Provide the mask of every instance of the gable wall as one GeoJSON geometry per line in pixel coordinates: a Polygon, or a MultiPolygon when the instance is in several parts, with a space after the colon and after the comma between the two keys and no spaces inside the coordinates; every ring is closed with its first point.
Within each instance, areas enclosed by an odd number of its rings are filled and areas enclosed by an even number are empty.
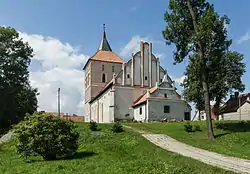
{"type": "Polygon", "coordinates": [[[184,112],[189,112],[191,117],[191,108],[185,103],[180,102],[182,101],[161,101],[149,100],[148,103],[148,121],[159,121],[165,118],[169,119],[184,120],[184,112]],[[164,105],[168,105],[170,108],[170,113],[164,113],[164,105]]]}

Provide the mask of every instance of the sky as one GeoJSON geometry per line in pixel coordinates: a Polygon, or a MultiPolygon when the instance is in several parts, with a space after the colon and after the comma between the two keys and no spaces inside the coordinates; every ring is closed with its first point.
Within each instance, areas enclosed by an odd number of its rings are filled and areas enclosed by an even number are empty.
{"type": "MultiPolygon", "coordinates": [[[[164,18],[164,13],[167,9],[168,5],[168,0],[159,0],[155,1],[147,0],[128,0],[124,1],[104,0],[76,0],[72,1],[66,0],[27,0],[23,1],[7,0],[0,0],[0,26],[9,26],[15,28],[20,34],[24,41],[27,41],[34,50],[35,55],[30,66],[30,81],[32,86],[38,88],[40,94],[38,97],[39,110],[53,111],[57,111],[57,88],[61,87],[61,111],[66,113],[84,115],[83,107],[84,105],[84,73],[82,69],[87,59],[97,51],[102,35],[102,24],[106,24],[107,37],[113,51],[119,55],[125,60],[128,60],[131,54],[139,50],[139,44],[140,40],[149,41],[153,43],[153,53],[159,57],[161,62],[161,66],[167,70],[169,75],[177,82],[178,92],[182,90],[178,84],[184,79],[183,73],[187,64],[187,59],[182,63],[177,65],[173,65],[173,55],[174,45],[167,46],[162,35],[162,31],[166,25],[164,18]]],[[[209,2],[214,4],[216,11],[221,15],[226,15],[232,20],[228,27],[229,37],[234,41],[230,49],[244,54],[247,71],[242,78],[243,82],[246,86],[245,92],[250,92],[250,71],[248,71],[250,64],[250,26],[249,19],[250,13],[249,8],[250,4],[250,0],[242,0],[238,1],[232,0],[209,0],[209,2]]]]}

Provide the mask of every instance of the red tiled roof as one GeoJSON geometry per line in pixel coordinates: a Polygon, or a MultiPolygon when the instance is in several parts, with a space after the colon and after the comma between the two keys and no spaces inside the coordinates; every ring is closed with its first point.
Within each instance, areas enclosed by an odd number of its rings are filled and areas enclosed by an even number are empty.
{"type": "Polygon", "coordinates": [[[85,70],[86,67],[90,61],[90,60],[99,61],[107,62],[118,63],[125,63],[125,61],[113,52],[111,51],[98,50],[92,57],[90,57],[84,66],[83,70],[85,70]]]}
{"type": "MultiPolygon", "coordinates": [[[[145,102],[148,97],[147,95],[147,91],[145,94],[140,97],[139,97],[137,101],[135,101],[134,106],[137,105],[141,104],[141,103],[145,102]]],[[[152,87],[152,89],[151,87],[149,91],[150,93],[151,94],[156,91],[157,88],[156,87],[152,87]]]]}
{"type": "Polygon", "coordinates": [[[219,114],[234,112],[238,112],[237,111],[239,107],[239,103],[240,105],[241,103],[241,106],[247,102],[250,102],[246,99],[249,97],[250,97],[250,93],[246,93],[244,94],[243,94],[237,97],[236,96],[232,96],[221,108],[220,106],[220,110],[219,114]],[[239,102],[239,97],[240,98],[240,104],[239,102]]]}

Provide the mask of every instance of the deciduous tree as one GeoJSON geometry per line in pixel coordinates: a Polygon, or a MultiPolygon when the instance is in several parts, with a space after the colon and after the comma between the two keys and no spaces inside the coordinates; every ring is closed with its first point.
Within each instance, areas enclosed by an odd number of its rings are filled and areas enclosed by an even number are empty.
{"type": "Polygon", "coordinates": [[[31,87],[29,83],[29,74],[28,67],[30,63],[33,52],[32,48],[19,37],[19,33],[14,29],[9,27],[0,27],[0,127],[7,127],[23,119],[26,113],[32,114],[37,108],[37,100],[36,96],[37,94],[37,90],[31,87]]]}
{"type": "MultiPolygon", "coordinates": [[[[191,91],[196,87],[197,94],[203,94],[206,117],[208,138],[212,139],[214,138],[211,119],[210,101],[212,96],[209,91],[210,83],[210,76],[219,71],[213,71],[221,66],[217,65],[215,60],[220,60],[219,63],[220,63],[227,59],[220,59],[228,55],[227,51],[232,41],[227,39],[227,32],[224,25],[229,23],[229,19],[225,16],[220,17],[212,5],[205,0],[170,0],[169,5],[170,12],[165,12],[165,20],[167,24],[163,34],[168,44],[174,43],[176,47],[174,54],[175,63],[181,63],[185,58],[189,58],[190,62],[192,63],[187,69],[187,77],[189,78],[194,74],[192,64],[198,66],[196,72],[200,72],[200,74],[195,81],[198,81],[192,85],[193,80],[188,80],[191,91]],[[201,91],[198,87],[200,85],[202,86],[201,91]]],[[[224,76],[224,72],[219,74],[224,76]]]]}

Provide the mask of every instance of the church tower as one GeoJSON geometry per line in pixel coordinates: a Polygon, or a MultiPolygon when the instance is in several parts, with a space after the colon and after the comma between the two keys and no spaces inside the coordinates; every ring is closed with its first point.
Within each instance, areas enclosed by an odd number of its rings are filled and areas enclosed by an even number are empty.
{"type": "Polygon", "coordinates": [[[108,82],[110,82],[113,77],[114,74],[118,74],[121,71],[123,63],[125,63],[125,61],[113,52],[109,43],[106,36],[105,25],[104,23],[103,27],[103,31],[102,38],[99,48],[95,54],[91,57],[88,60],[85,65],[83,69],[85,72],[85,104],[84,108],[86,121],[87,122],[91,121],[90,107],[89,102],[92,99],[98,94],[99,94],[108,82]]]}

